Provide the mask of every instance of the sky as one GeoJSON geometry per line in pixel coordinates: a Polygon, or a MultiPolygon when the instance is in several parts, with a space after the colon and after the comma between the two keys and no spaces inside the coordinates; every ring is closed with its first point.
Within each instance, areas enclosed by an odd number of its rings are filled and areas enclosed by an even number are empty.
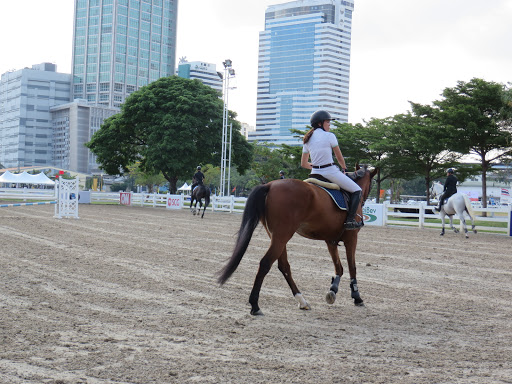
{"type": "MultiPolygon", "coordinates": [[[[372,118],[383,118],[406,112],[410,109],[409,101],[426,104],[439,99],[444,88],[456,86],[458,81],[468,81],[475,77],[504,84],[512,81],[512,0],[352,0],[355,5],[352,27],[349,122],[362,123],[372,118]]],[[[178,0],[178,27],[176,60],[184,56],[189,61],[200,61],[216,64],[218,72],[223,70],[222,61],[231,59],[237,76],[229,84],[236,88],[229,91],[229,109],[237,112],[240,121],[255,125],[259,31],[264,31],[264,12],[269,5],[288,2],[280,0],[178,0]]],[[[74,0],[0,0],[0,74],[44,62],[56,63],[58,72],[71,73],[72,31],[74,0]]]]}

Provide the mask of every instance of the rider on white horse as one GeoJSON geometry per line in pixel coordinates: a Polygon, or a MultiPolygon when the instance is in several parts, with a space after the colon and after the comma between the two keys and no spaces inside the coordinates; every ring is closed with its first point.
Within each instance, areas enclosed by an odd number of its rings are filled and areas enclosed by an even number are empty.
{"type": "Polygon", "coordinates": [[[435,209],[437,210],[435,211],[440,211],[442,206],[443,205],[445,200],[446,200],[451,196],[457,193],[457,178],[454,174],[454,170],[450,167],[447,171],[447,178],[444,184],[443,194],[439,197],[439,201],[438,205],[435,209]]]}

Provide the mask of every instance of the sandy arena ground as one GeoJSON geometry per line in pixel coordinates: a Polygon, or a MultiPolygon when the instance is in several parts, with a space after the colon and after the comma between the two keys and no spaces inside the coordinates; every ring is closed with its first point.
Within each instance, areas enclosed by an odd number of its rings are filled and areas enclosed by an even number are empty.
{"type": "Polygon", "coordinates": [[[259,303],[266,316],[256,318],[249,315],[248,298],[259,262],[269,243],[260,225],[238,270],[224,287],[217,286],[215,274],[230,256],[241,215],[207,211],[203,221],[187,211],[117,206],[80,205],[80,219],[53,219],[53,205],[0,209],[0,384],[37,383],[65,384],[88,383],[442,383],[512,383],[512,239],[503,235],[471,234],[469,240],[450,231],[441,239],[436,230],[366,227],[360,232],[357,259],[359,289],[367,306],[355,307],[350,297],[348,270],[343,256],[345,271],[335,305],[324,302],[334,269],[324,243],[295,236],[289,243],[289,259],[297,284],[312,307],[312,311],[301,311],[275,264],[263,285],[259,303]]]}

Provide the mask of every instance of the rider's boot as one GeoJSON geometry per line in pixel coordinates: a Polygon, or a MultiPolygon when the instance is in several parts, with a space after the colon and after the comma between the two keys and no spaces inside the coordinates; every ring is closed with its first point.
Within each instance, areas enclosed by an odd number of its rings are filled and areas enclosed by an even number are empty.
{"type": "Polygon", "coordinates": [[[348,205],[348,211],[346,220],[343,227],[347,230],[353,230],[363,227],[364,223],[362,219],[359,222],[355,220],[356,213],[360,203],[362,194],[362,191],[358,191],[351,194],[348,205]]]}
{"type": "Polygon", "coordinates": [[[435,207],[435,210],[438,212],[440,212],[441,208],[443,204],[444,196],[441,196],[437,207],[435,207]]]}

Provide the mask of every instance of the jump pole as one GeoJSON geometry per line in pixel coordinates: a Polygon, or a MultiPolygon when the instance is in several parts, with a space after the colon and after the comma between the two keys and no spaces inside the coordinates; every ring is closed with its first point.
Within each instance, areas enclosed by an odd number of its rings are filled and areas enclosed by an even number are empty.
{"type": "Polygon", "coordinates": [[[1,203],[0,208],[11,207],[25,206],[40,205],[53,204],[57,204],[57,201],[47,201],[49,202],[44,202],[26,203],[20,203],[6,204],[2,204],[1,203]]]}

